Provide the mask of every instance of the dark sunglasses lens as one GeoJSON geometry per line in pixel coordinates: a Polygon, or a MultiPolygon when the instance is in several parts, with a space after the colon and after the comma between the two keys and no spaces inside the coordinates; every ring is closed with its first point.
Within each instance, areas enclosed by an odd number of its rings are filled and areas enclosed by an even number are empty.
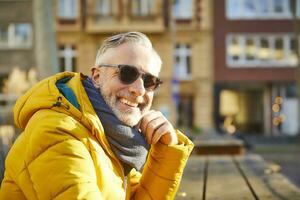
{"type": "Polygon", "coordinates": [[[157,82],[158,82],[157,78],[153,76],[150,74],[145,74],[144,77],[144,87],[148,90],[152,90],[156,89],[157,85],[158,86],[157,82]]]}
{"type": "Polygon", "coordinates": [[[134,67],[124,65],[120,67],[120,80],[125,84],[130,84],[134,82],[139,76],[139,71],[134,67]]]}

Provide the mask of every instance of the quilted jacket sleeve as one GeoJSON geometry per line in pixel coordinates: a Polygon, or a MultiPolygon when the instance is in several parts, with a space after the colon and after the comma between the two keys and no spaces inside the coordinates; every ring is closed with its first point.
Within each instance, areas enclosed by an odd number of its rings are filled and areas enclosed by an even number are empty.
{"type": "MultiPolygon", "coordinates": [[[[59,113],[51,115],[48,112],[40,111],[40,113],[36,114],[28,124],[25,130],[21,137],[26,137],[21,140],[28,145],[18,145],[18,150],[12,150],[20,152],[23,149],[25,159],[24,168],[15,179],[19,185],[22,185],[25,196],[31,199],[52,199],[57,200],[76,199],[99,200],[103,199],[100,191],[97,185],[97,179],[94,164],[88,148],[84,142],[86,137],[84,128],[72,118],[59,113]],[[29,195],[29,191],[35,191],[29,195]],[[74,133],[81,133],[76,135],[74,133]],[[31,186],[31,188],[24,188],[31,186]]],[[[8,161],[11,167],[17,161],[14,156],[8,161]]]]}
{"type": "Polygon", "coordinates": [[[47,150],[49,157],[41,158],[36,165],[40,166],[33,171],[33,175],[39,176],[39,173],[48,173],[47,178],[48,186],[41,187],[37,192],[41,195],[50,192],[56,195],[52,198],[56,200],[75,199],[102,199],[101,194],[97,185],[97,181],[94,167],[93,162],[88,151],[82,142],[75,140],[67,140],[47,150]],[[61,149],[65,149],[62,152],[61,149]],[[39,169],[43,169],[43,171],[39,169]]]}
{"type": "Polygon", "coordinates": [[[2,200],[15,199],[22,200],[26,200],[26,198],[23,193],[20,189],[15,183],[7,172],[6,170],[5,173],[4,178],[1,184],[0,195],[0,199],[2,200]]]}
{"type": "Polygon", "coordinates": [[[35,189],[38,197],[46,197],[40,199],[53,199],[57,200],[74,199],[102,199],[101,194],[98,188],[97,183],[93,162],[88,151],[80,141],[73,139],[69,139],[56,144],[48,149],[33,162],[29,168],[30,175],[33,182],[35,182],[35,189]]]}
{"type": "Polygon", "coordinates": [[[178,131],[177,130],[177,134],[179,139],[179,145],[166,145],[159,143],[156,144],[151,147],[150,152],[143,171],[141,177],[138,172],[133,173],[130,178],[132,191],[132,199],[140,199],[147,200],[153,199],[157,200],[174,199],[175,196],[178,189],[179,185],[186,162],[192,150],[194,145],[188,138],[178,131]]]}

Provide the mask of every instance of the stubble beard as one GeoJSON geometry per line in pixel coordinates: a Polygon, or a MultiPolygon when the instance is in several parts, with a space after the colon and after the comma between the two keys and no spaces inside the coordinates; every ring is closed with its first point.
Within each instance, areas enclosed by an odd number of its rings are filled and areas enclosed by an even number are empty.
{"type": "Polygon", "coordinates": [[[133,127],[137,125],[145,112],[147,111],[149,106],[144,107],[146,108],[135,110],[129,110],[121,111],[118,109],[117,108],[117,97],[112,95],[110,95],[110,92],[106,90],[104,86],[102,84],[99,89],[106,103],[111,109],[118,119],[128,126],[133,127]]]}

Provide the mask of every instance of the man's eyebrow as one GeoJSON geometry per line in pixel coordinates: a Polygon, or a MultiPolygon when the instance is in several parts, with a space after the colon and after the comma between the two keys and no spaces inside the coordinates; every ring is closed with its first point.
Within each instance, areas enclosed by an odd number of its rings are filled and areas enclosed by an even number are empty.
{"type": "Polygon", "coordinates": [[[150,74],[156,77],[158,75],[155,75],[152,73],[148,71],[146,71],[141,67],[136,66],[136,68],[140,71],[145,74],[150,74]]]}

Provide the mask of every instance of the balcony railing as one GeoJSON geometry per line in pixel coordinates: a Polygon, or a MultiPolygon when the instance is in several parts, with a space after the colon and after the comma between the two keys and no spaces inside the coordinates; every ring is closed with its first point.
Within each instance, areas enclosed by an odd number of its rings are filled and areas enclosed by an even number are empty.
{"type": "Polygon", "coordinates": [[[86,7],[86,31],[100,33],[121,31],[136,30],[147,32],[161,32],[165,30],[164,15],[163,8],[163,0],[155,0],[151,1],[151,7],[147,7],[139,5],[135,5],[133,1],[111,1],[110,7],[107,11],[100,8],[96,8],[95,0],[93,1],[89,1],[86,7]]]}

